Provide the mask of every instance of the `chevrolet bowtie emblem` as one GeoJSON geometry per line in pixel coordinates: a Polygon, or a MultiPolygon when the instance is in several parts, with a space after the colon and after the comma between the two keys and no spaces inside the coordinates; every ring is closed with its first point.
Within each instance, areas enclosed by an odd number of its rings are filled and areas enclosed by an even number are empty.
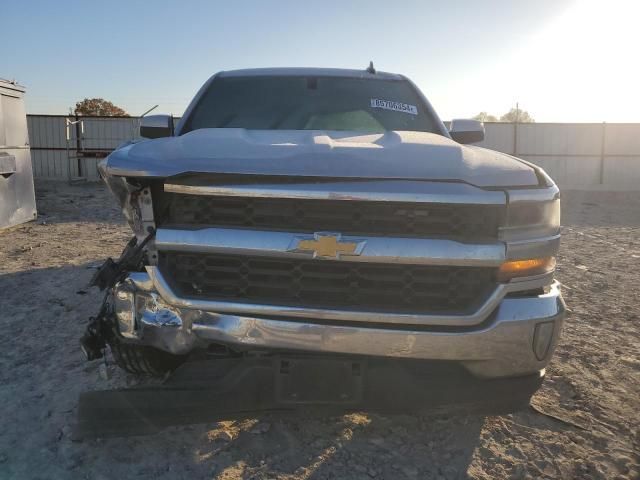
{"type": "Polygon", "coordinates": [[[364,241],[355,241],[353,242],[341,241],[341,234],[337,233],[323,232],[316,232],[313,239],[295,238],[290,246],[289,251],[294,251],[304,253],[313,253],[313,258],[318,258],[339,259],[341,255],[360,255],[366,242],[364,241]]]}

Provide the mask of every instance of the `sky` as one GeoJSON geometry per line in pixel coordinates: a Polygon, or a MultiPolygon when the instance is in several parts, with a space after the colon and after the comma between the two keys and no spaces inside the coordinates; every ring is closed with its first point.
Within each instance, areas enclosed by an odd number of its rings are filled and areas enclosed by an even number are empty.
{"type": "Polygon", "coordinates": [[[443,119],[468,118],[482,111],[500,116],[517,103],[539,122],[640,122],[640,35],[637,24],[640,14],[639,0],[475,0],[405,1],[373,0],[271,1],[111,0],[20,1],[0,0],[3,24],[3,47],[0,56],[0,78],[14,79],[27,88],[27,113],[64,114],[84,97],[103,97],[137,116],[158,103],[155,113],[181,114],[200,86],[216,71],[256,67],[315,67],[366,68],[370,59],[379,70],[401,73],[412,79],[426,95],[443,119]]]}

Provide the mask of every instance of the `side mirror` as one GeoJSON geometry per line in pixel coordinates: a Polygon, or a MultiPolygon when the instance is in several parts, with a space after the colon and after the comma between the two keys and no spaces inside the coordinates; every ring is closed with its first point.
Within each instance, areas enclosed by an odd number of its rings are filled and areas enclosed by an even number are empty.
{"type": "Polygon", "coordinates": [[[480,122],[476,120],[459,119],[452,120],[449,132],[453,140],[462,144],[468,144],[484,141],[485,133],[484,125],[480,122]]]}
{"type": "Polygon", "coordinates": [[[157,115],[151,115],[140,118],[140,136],[144,138],[152,139],[172,136],[174,128],[172,115],[159,114],[157,115]]]}

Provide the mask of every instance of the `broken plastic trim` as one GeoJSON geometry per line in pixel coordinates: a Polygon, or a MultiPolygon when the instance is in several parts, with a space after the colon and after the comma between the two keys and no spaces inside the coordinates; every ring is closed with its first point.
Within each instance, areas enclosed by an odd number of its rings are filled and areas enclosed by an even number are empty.
{"type": "MultiPolygon", "coordinates": [[[[93,276],[89,285],[98,287],[102,291],[111,288],[130,271],[139,268],[143,260],[144,248],[155,235],[155,229],[151,229],[148,235],[142,242],[138,243],[135,236],[128,242],[117,262],[109,257],[93,276]]],[[[81,349],[87,360],[90,361],[103,358],[106,346],[113,333],[113,326],[110,321],[109,312],[111,293],[109,290],[104,298],[99,311],[95,317],[90,317],[88,326],[80,341],[81,349]]]]}
{"type": "Polygon", "coordinates": [[[143,241],[138,244],[135,236],[128,242],[119,259],[115,262],[112,258],[108,258],[93,276],[89,284],[91,286],[96,286],[102,291],[108,288],[113,287],[122,276],[131,270],[136,270],[142,261],[145,245],[155,236],[156,230],[152,228],[147,236],[143,241]]]}

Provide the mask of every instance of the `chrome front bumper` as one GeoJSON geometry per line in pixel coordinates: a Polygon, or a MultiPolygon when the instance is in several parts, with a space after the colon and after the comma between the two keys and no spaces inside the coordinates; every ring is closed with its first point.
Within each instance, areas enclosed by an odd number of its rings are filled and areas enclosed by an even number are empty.
{"type": "Polygon", "coordinates": [[[132,274],[114,288],[115,311],[120,333],[126,341],[152,346],[176,354],[183,354],[210,344],[224,344],[239,350],[278,350],[361,355],[397,358],[407,358],[458,362],[474,375],[487,378],[527,375],[541,371],[547,364],[556,346],[562,326],[565,310],[558,283],[554,282],[544,294],[535,296],[504,296],[481,324],[463,327],[443,327],[411,325],[379,325],[359,321],[346,324],[336,321],[282,318],[272,316],[265,318],[244,314],[218,312],[177,303],[158,290],[151,275],[137,272],[132,274]]]}

